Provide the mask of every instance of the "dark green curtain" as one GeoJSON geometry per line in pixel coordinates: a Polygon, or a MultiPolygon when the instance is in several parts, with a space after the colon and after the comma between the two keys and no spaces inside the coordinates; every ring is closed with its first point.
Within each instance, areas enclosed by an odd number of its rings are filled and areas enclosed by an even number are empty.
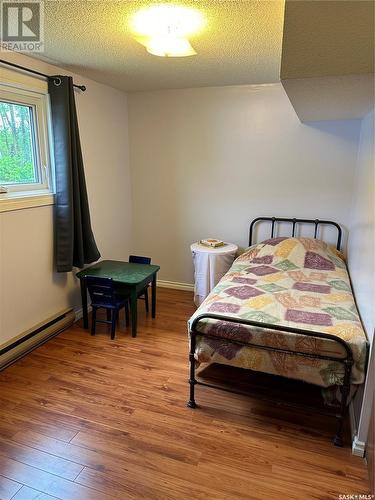
{"type": "Polygon", "coordinates": [[[67,76],[54,76],[49,78],[48,85],[51,105],[54,145],[55,171],[56,179],[55,214],[54,228],[55,232],[55,259],[58,272],[69,272],[74,267],[82,268],[84,265],[98,260],[100,256],[92,231],[80,141],[72,78],[67,76]]]}

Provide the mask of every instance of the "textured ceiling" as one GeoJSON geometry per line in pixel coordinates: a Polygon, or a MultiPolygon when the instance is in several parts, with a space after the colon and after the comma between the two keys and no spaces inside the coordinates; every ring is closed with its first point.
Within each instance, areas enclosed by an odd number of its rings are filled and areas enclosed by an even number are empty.
{"type": "Polygon", "coordinates": [[[352,0],[287,0],[285,8],[285,21],[284,25],[281,78],[297,78],[370,73],[374,72],[374,1],[352,0]]]}
{"type": "Polygon", "coordinates": [[[286,0],[281,70],[281,81],[294,108],[301,121],[357,119],[362,117],[374,107],[374,1],[352,0],[286,0]]]}
{"type": "Polygon", "coordinates": [[[198,55],[185,58],[160,58],[148,54],[143,46],[136,42],[130,33],[129,22],[133,13],[146,5],[153,5],[157,2],[119,0],[115,1],[47,0],[45,4],[45,53],[39,57],[101,82],[123,90],[131,91],[258,83],[279,82],[284,9],[284,0],[207,0],[175,1],[174,4],[192,6],[201,11],[206,19],[206,25],[202,32],[189,38],[198,55]]]}

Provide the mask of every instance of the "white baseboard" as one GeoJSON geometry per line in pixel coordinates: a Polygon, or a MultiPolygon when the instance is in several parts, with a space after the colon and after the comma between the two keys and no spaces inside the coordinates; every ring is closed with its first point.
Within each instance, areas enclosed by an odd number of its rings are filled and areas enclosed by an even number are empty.
{"type": "Polygon", "coordinates": [[[350,425],[351,434],[352,442],[353,443],[355,438],[357,435],[358,428],[358,424],[355,413],[353,402],[353,401],[354,400],[350,401],[348,409],[350,425]]]}
{"type": "Polygon", "coordinates": [[[365,455],[365,453],[366,443],[357,439],[359,438],[356,436],[355,436],[352,443],[352,454],[359,457],[363,458],[365,455]]]}
{"type": "MultiPolygon", "coordinates": [[[[75,321],[76,322],[82,318],[83,316],[83,311],[82,307],[77,307],[79,308],[74,308],[75,318],[74,322],[75,321]]],[[[88,313],[90,313],[92,309],[91,305],[88,305],[88,313]]]]}
{"type": "Polygon", "coordinates": [[[364,458],[365,454],[366,443],[358,439],[358,424],[353,403],[353,399],[349,405],[349,416],[351,432],[352,444],[352,454],[364,458]]]}
{"type": "Polygon", "coordinates": [[[158,280],[157,282],[157,286],[163,288],[167,288],[179,290],[190,291],[194,291],[194,284],[184,283],[162,280],[158,280]]]}

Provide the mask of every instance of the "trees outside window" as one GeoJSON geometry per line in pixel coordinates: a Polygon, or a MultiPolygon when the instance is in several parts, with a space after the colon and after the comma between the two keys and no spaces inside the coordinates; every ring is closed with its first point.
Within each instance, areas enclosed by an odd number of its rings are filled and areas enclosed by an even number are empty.
{"type": "Polygon", "coordinates": [[[38,172],[35,155],[35,140],[34,111],[32,107],[26,105],[4,101],[0,101],[0,184],[28,184],[38,182],[38,172]]]}
{"type": "Polygon", "coordinates": [[[47,83],[11,71],[3,70],[0,86],[0,212],[20,207],[36,206],[53,203],[53,172],[51,166],[50,146],[51,142],[51,130],[49,114],[49,100],[47,83]]]}

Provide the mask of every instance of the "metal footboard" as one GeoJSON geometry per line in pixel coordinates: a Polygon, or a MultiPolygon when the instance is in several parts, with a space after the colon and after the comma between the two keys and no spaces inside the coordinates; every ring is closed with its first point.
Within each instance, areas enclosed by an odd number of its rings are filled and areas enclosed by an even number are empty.
{"type": "MultiPolygon", "coordinates": [[[[197,336],[212,338],[241,346],[254,347],[258,349],[281,352],[287,354],[342,363],[344,367],[344,371],[343,384],[340,386],[341,390],[341,403],[336,414],[338,421],[337,429],[333,441],[336,446],[343,446],[343,424],[347,408],[347,403],[350,387],[352,367],[354,363],[352,349],[343,339],[326,333],[318,332],[295,328],[236,318],[232,316],[210,313],[202,313],[194,318],[190,327],[190,351],[189,355],[190,369],[190,375],[189,379],[190,389],[190,396],[187,405],[191,408],[196,408],[195,393],[195,385],[201,385],[221,389],[223,388],[202,382],[197,380],[195,374],[196,366],[195,353],[197,336]],[[232,339],[228,339],[222,336],[202,332],[197,329],[199,322],[204,319],[210,319],[242,325],[254,327],[265,330],[270,330],[282,333],[289,333],[333,341],[340,345],[345,350],[345,357],[331,356],[304,352],[269,346],[265,346],[250,342],[244,342],[232,339]]],[[[238,393],[240,391],[229,391],[238,393]]]]}

